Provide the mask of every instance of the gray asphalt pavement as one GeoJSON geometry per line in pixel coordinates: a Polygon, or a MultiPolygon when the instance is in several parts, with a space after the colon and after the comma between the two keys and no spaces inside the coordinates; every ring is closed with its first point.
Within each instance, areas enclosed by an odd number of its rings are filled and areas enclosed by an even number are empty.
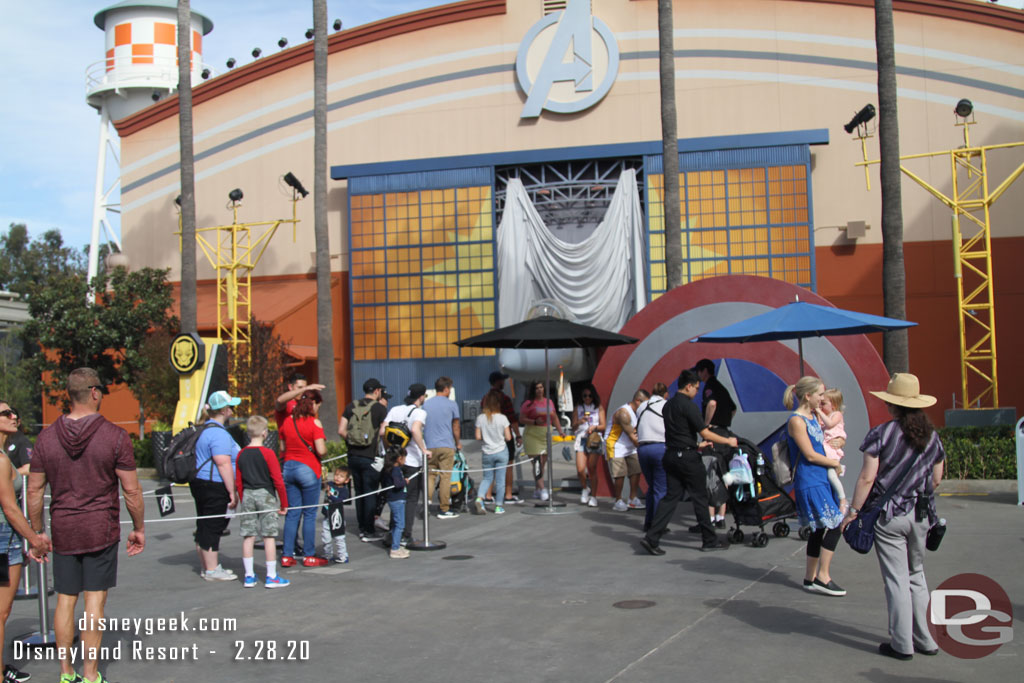
{"type": "MultiPolygon", "coordinates": [[[[873,555],[859,556],[842,543],[833,566],[833,577],[849,591],[842,599],[802,591],[804,544],[793,534],[760,548],[735,544],[723,553],[699,553],[699,540],[685,530],[695,520],[687,502],[663,542],[667,555],[651,557],[638,546],[643,512],[613,512],[608,498],[597,509],[580,507],[578,493],[555,492],[573,513],[547,517],[522,514],[522,506],[510,506],[505,516],[464,514],[453,520],[430,519],[431,538],[447,542],[445,550],[414,553],[408,560],[391,560],[379,545],[361,543],[352,532],[354,513],[348,510],[350,564],[281,571],[293,584],[281,590],[243,589],[241,582],[213,583],[200,580],[190,521],[154,521],[147,525],[147,549],[137,558],[120,557],[119,585],[109,594],[107,617],[145,620],[185,616],[191,631],[170,630],[171,624],[136,622],[153,633],[108,633],[103,641],[110,659],[101,667],[110,681],[496,681],[801,681],[1019,681],[1023,633],[988,657],[972,661],[943,654],[900,662],[877,655],[877,645],[886,639],[886,609],[878,565],[873,555]],[[185,654],[185,661],[160,661],[185,654]]],[[[928,554],[926,568],[931,589],[955,574],[974,572],[990,576],[1008,592],[1017,614],[1023,614],[1022,515],[1014,493],[982,492],[942,496],[938,505],[950,528],[939,552],[928,554]]],[[[6,658],[12,655],[11,637],[39,628],[37,602],[18,600],[8,621],[6,658]]],[[[243,574],[237,522],[222,544],[222,564],[243,574]]],[[[21,660],[34,681],[57,680],[56,662],[21,660]]],[[[195,513],[186,489],[175,491],[176,519],[195,513]]],[[[556,445],[556,480],[573,477],[575,468],[561,458],[556,445]]],[[[471,467],[479,467],[478,444],[466,444],[471,467]]],[[[147,498],[147,519],[159,517],[152,498],[147,498]]],[[[261,551],[257,550],[257,573],[262,577],[261,551]]]]}

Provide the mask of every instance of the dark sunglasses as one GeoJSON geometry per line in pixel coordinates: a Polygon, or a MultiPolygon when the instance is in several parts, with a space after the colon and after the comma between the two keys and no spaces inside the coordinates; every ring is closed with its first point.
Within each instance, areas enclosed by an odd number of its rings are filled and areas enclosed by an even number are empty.
{"type": "Polygon", "coordinates": [[[109,394],[109,390],[106,386],[102,385],[91,385],[87,388],[92,389],[98,389],[102,394],[107,395],[109,394]]]}
{"type": "Polygon", "coordinates": [[[0,416],[7,417],[13,419],[18,419],[18,414],[14,410],[10,409],[6,409],[0,412],[0,416]]]}

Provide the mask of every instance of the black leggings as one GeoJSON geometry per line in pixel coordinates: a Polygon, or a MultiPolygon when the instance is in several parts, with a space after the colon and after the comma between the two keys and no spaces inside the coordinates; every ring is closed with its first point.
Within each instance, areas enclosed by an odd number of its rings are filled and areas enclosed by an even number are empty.
{"type": "Polygon", "coordinates": [[[812,532],[808,540],[806,553],[808,557],[819,558],[821,549],[823,548],[831,552],[835,551],[839,540],[842,534],[840,528],[838,527],[832,529],[817,529],[812,532]]]}

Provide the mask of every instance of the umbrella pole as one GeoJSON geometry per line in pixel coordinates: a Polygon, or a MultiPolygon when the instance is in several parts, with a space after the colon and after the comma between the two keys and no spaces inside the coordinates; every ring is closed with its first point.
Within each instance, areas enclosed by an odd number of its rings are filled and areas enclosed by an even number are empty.
{"type": "MultiPolygon", "coordinates": [[[[524,514],[536,514],[555,515],[576,512],[576,510],[568,508],[564,502],[555,503],[553,499],[553,446],[551,428],[551,418],[549,412],[546,427],[546,442],[548,463],[547,472],[548,477],[547,484],[549,491],[548,499],[546,504],[535,505],[534,509],[524,510],[524,514]]],[[[546,400],[552,400],[546,394],[550,389],[550,372],[548,356],[549,350],[545,345],[545,394],[546,400]]],[[[557,405],[552,402],[556,409],[555,411],[557,420],[557,405]]]]}
{"type": "Polygon", "coordinates": [[[798,348],[800,364],[800,375],[802,378],[805,374],[805,367],[804,362],[803,351],[802,338],[798,338],[798,348]]]}

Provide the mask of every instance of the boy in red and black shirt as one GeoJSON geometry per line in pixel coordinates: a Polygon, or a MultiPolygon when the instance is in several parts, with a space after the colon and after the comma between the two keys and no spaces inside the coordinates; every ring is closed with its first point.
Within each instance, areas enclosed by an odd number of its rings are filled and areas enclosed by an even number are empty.
{"type": "Polygon", "coordinates": [[[268,420],[261,416],[252,416],[247,421],[247,430],[250,441],[249,445],[238,454],[236,462],[236,489],[241,501],[239,517],[243,544],[244,587],[255,587],[257,582],[254,570],[254,546],[256,536],[263,537],[267,570],[266,589],[288,586],[290,581],[278,576],[276,570],[276,537],[278,533],[278,517],[286,514],[287,496],[277,456],[272,450],[263,446],[263,442],[267,435],[268,420]]]}

